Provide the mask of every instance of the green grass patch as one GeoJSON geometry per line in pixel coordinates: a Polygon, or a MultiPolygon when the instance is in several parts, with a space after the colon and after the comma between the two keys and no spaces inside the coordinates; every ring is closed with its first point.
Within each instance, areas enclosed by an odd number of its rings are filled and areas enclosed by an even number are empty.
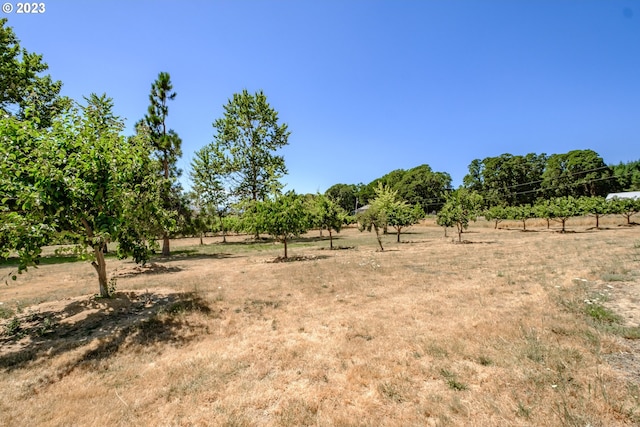
{"type": "Polygon", "coordinates": [[[585,304],[584,313],[591,319],[597,323],[610,325],[613,324],[618,324],[622,322],[622,318],[611,310],[600,304],[596,303],[588,303],[590,304],[585,304]]]}
{"type": "Polygon", "coordinates": [[[618,282],[627,281],[628,279],[627,275],[612,273],[606,273],[601,276],[601,280],[608,282],[618,282]]]}

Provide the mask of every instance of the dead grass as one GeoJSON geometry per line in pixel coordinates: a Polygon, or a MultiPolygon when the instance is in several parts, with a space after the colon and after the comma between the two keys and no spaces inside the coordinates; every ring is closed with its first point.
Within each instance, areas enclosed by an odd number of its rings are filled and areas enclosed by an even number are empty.
{"type": "Polygon", "coordinates": [[[546,223],[527,222],[528,234],[514,228],[494,230],[492,223],[478,222],[464,236],[471,244],[455,245],[428,221],[402,237],[411,243],[395,244],[395,235],[386,236],[385,252],[377,252],[375,236],[347,228],[334,244],[352,249],[331,252],[315,231],[289,247],[295,262],[274,262],[283,248],[271,242],[251,244],[236,236],[227,246],[210,237],[202,248],[194,238],[174,241],[175,257],[154,259],[155,267],[141,269],[128,262],[109,260],[108,268],[117,278],[119,297],[109,301],[92,298],[98,283],[87,263],[47,264],[0,288],[1,307],[14,313],[1,321],[0,381],[5,397],[0,402],[0,425],[36,425],[407,426],[503,426],[524,425],[615,426],[640,424],[640,375],[637,340],[625,339],[617,329],[605,328],[588,315],[587,302],[602,294],[599,304],[617,315],[620,328],[637,327],[639,227],[617,227],[615,218],[602,220],[603,230],[589,230],[591,219],[577,220],[567,226],[576,233],[562,234],[546,230],[546,223]]]}

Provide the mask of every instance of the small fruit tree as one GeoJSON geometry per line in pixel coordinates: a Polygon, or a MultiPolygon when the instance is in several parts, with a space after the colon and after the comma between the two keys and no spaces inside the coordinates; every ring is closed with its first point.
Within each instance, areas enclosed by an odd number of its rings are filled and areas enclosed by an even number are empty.
{"type": "Polygon", "coordinates": [[[438,214],[438,224],[447,227],[452,227],[455,225],[457,229],[459,240],[461,242],[461,235],[465,229],[467,229],[470,222],[475,220],[482,207],[482,196],[476,192],[465,188],[460,188],[448,194],[444,205],[438,214]]]}
{"type": "Polygon", "coordinates": [[[260,229],[271,235],[277,240],[284,244],[284,259],[288,258],[287,244],[292,238],[300,235],[309,229],[309,223],[306,211],[302,197],[293,192],[289,192],[283,195],[278,195],[271,199],[267,199],[256,204],[256,212],[254,217],[259,223],[260,229]]]}

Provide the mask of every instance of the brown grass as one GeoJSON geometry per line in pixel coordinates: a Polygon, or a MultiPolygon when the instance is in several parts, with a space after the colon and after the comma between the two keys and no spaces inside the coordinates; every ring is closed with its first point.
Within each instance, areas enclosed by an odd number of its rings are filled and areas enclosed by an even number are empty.
{"type": "MultiPolygon", "coordinates": [[[[623,218],[605,218],[601,230],[590,230],[591,218],[571,220],[568,234],[557,233],[558,223],[548,232],[545,221],[526,223],[531,232],[523,233],[519,222],[501,223],[502,231],[485,222],[474,223],[463,237],[470,244],[455,244],[428,220],[402,236],[407,243],[395,244],[395,235],[385,236],[386,252],[377,252],[374,235],[347,228],[334,244],[353,249],[331,251],[315,231],[290,247],[293,262],[271,262],[282,253],[282,246],[273,243],[247,244],[238,236],[227,246],[210,237],[202,248],[195,239],[174,240],[174,249],[183,250],[170,258],[154,258],[154,267],[138,268],[131,263],[109,259],[108,268],[117,278],[118,295],[109,301],[93,298],[98,285],[91,266],[84,262],[44,265],[1,287],[0,356],[0,425],[47,425],[394,426],[536,426],[540,425],[599,426],[637,425],[640,421],[638,345],[633,335],[640,323],[637,308],[640,227],[619,227],[623,218]],[[623,318],[610,323],[585,314],[593,304],[623,318]]],[[[12,268],[2,267],[0,274],[6,275],[12,268]]]]}

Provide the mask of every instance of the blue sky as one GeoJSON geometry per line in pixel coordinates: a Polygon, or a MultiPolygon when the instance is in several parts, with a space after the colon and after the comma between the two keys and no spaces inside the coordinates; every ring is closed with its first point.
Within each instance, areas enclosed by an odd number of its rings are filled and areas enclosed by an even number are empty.
{"type": "Polygon", "coordinates": [[[323,191],[335,183],[366,183],[392,170],[428,163],[435,171],[449,172],[458,187],[472,159],[503,154],[560,153],[575,149],[594,149],[610,164],[640,159],[640,2],[632,0],[441,1],[311,0],[216,1],[160,0],[99,1],[45,0],[46,12],[40,15],[5,14],[25,48],[43,55],[52,77],[63,81],[63,93],[77,100],[93,92],[105,93],[114,99],[117,113],[127,120],[128,131],[146,112],[151,84],[162,70],[170,73],[177,97],[170,105],[168,123],[183,139],[182,182],[188,187],[188,169],[194,152],[213,140],[212,121],[222,116],[223,106],[236,92],[262,90],[291,132],[288,148],[281,150],[290,173],[282,180],[299,193],[323,191]]]}

